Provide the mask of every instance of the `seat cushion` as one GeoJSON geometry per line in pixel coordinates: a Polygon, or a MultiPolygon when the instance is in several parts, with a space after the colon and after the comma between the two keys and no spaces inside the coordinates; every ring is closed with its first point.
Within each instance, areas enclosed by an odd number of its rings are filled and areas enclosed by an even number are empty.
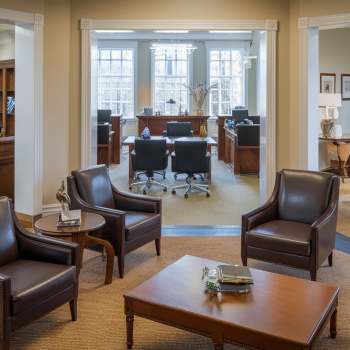
{"type": "Polygon", "coordinates": [[[127,242],[138,237],[148,232],[161,226],[161,215],[159,214],[139,212],[129,211],[125,211],[125,238],[127,242]]]}
{"type": "Polygon", "coordinates": [[[258,226],[246,233],[245,240],[248,246],[270,250],[304,256],[310,256],[311,225],[307,224],[290,221],[280,220],[274,220],[258,226]]]}
{"type": "Polygon", "coordinates": [[[12,315],[16,315],[34,306],[73,285],[76,281],[76,266],[71,266],[20,259],[6,265],[0,267],[0,273],[4,274],[11,277],[11,293],[12,315]]]}

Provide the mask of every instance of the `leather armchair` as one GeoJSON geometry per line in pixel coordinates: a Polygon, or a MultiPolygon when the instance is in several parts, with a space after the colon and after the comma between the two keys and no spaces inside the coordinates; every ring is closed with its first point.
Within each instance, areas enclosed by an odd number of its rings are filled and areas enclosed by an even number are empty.
{"type": "Polygon", "coordinates": [[[242,215],[241,254],[243,265],[247,266],[247,258],[257,259],[310,270],[311,280],[316,281],[318,270],[328,256],[329,266],[332,266],[332,254],[335,243],[339,190],[339,178],[333,174],[309,171],[293,170],[285,169],[277,173],[275,187],[269,200],[262,206],[242,215]]]}
{"type": "Polygon", "coordinates": [[[73,322],[77,319],[78,275],[80,261],[79,256],[79,245],[61,240],[33,234],[26,230],[19,221],[13,209],[12,201],[6,197],[0,197],[0,308],[1,350],[8,350],[10,346],[10,337],[12,333],[64,304],[69,301],[71,314],[73,322]]]}
{"type": "Polygon", "coordinates": [[[160,255],[161,227],[161,199],[125,193],[118,190],[111,184],[105,164],[92,167],[76,171],[72,171],[72,176],[67,178],[68,193],[71,200],[71,209],[77,209],[98,214],[105,218],[106,224],[99,230],[90,232],[89,235],[109,241],[114,248],[115,254],[118,258],[118,265],[120,278],[124,277],[124,267],[125,255],[154,240],[156,247],[157,255],[160,255]]]}
{"type": "Polygon", "coordinates": [[[187,193],[194,189],[206,192],[206,197],[210,197],[210,193],[208,185],[193,184],[192,181],[195,173],[208,173],[210,165],[210,154],[207,150],[207,141],[198,140],[195,138],[189,141],[179,140],[174,142],[174,151],[171,155],[172,161],[172,172],[185,173],[188,175],[187,184],[183,185],[175,186],[172,189],[172,193],[175,194],[177,188],[186,188],[184,198],[189,198],[187,193]]]}

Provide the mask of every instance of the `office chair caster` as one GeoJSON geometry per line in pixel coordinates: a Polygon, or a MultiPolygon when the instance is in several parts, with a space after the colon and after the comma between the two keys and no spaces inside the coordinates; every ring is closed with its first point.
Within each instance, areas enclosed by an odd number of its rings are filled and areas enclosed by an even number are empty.
{"type": "Polygon", "coordinates": [[[130,185],[129,190],[132,190],[132,187],[130,185]]]}
{"type": "Polygon", "coordinates": [[[143,194],[146,195],[146,191],[144,190],[143,189],[143,194]]]}
{"type": "Polygon", "coordinates": [[[174,178],[176,181],[177,179],[177,175],[175,173],[174,178]]]}
{"type": "Polygon", "coordinates": [[[188,194],[186,194],[183,196],[187,199],[188,198],[188,194]]]}
{"type": "Polygon", "coordinates": [[[209,192],[208,194],[207,192],[206,197],[209,198],[210,196],[209,192]]]}
{"type": "Polygon", "coordinates": [[[176,194],[176,191],[174,190],[172,190],[172,194],[176,194]]]}
{"type": "Polygon", "coordinates": [[[167,188],[165,188],[164,187],[163,192],[167,192],[167,188]]]}

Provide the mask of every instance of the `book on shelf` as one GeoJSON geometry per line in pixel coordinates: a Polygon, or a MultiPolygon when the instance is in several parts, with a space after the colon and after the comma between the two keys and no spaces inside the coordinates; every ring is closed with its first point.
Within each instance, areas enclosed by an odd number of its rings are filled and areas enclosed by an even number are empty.
{"type": "Polygon", "coordinates": [[[231,265],[220,265],[217,267],[218,275],[218,280],[217,278],[218,283],[223,284],[251,284],[253,283],[253,279],[250,272],[249,267],[245,266],[231,265]]]}
{"type": "Polygon", "coordinates": [[[80,226],[81,224],[81,210],[72,210],[70,211],[61,211],[59,215],[57,226],[58,227],[63,227],[80,226]]]}

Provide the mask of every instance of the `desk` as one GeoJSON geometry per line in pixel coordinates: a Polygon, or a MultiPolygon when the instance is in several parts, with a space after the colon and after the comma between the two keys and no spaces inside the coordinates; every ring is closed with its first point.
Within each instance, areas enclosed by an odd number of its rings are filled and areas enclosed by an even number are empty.
{"type": "MultiPolygon", "coordinates": [[[[194,142],[198,140],[206,140],[207,142],[207,148],[210,153],[211,153],[211,147],[217,145],[216,141],[209,137],[204,138],[194,137],[186,138],[188,137],[184,137],[180,138],[166,138],[167,142],[167,148],[169,151],[169,156],[174,150],[174,141],[176,140],[180,140],[192,141],[194,142]]],[[[133,136],[129,136],[123,143],[123,145],[125,145],[129,146],[129,181],[132,181],[134,172],[132,168],[131,153],[134,149],[135,137],[133,136]]],[[[211,161],[210,163],[210,167],[208,175],[208,179],[210,182],[211,178],[211,161]]],[[[163,137],[159,136],[155,136],[151,138],[154,139],[163,139],[163,137]]]]}
{"type": "Polygon", "coordinates": [[[238,146],[238,139],[234,130],[226,127],[222,130],[224,130],[225,135],[224,150],[223,159],[225,163],[234,163],[234,175],[253,173],[251,174],[258,174],[260,170],[259,164],[260,148],[259,146],[238,146]]]}
{"type": "Polygon", "coordinates": [[[188,116],[173,116],[169,115],[161,116],[152,116],[136,115],[139,121],[138,126],[138,135],[140,136],[145,127],[149,128],[151,136],[162,136],[164,130],[167,130],[167,122],[175,121],[180,122],[191,122],[191,130],[193,130],[194,136],[198,136],[200,132],[200,125],[205,124],[207,131],[207,120],[209,116],[198,115],[188,116]]]}
{"type": "Polygon", "coordinates": [[[112,131],[114,132],[113,139],[113,151],[111,157],[111,161],[115,164],[120,164],[120,151],[122,143],[122,128],[125,124],[126,120],[122,120],[121,117],[122,119],[123,114],[119,114],[121,115],[111,115],[111,119],[112,131]]]}
{"type": "Polygon", "coordinates": [[[83,254],[85,247],[85,242],[89,242],[102,245],[106,248],[107,256],[107,262],[105,282],[107,284],[112,283],[113,268],[114,260],[114,250],[112,245],[108,241],[94,237],[88,235],[88,232],[98,229],[105,224],[105,219],[101,216],[97,214],[85,212],[81,212],[81,226],[65,227],[56,227],[59,214],[54,214],[46,216],[38,220],[35,224],[35,230],[47,236],[64,239],[70,238],[75,243],[79,244],[80,252],[80,269],[82,268],[83,254]]]}
{"type": "MultiPolygon", "coordinates": [[[[110,131],[109,134],[109,140],[108,144],[98,144],[97,147],[97,164],[105,164],[107,168],[109,168],[109,164],[114,161],[113,160],[114,156],[113,137],[115,133],[114,131],[110,131]]],[[[120,149],[118,149],[118,153],[120,153],[120,149]]]]}

